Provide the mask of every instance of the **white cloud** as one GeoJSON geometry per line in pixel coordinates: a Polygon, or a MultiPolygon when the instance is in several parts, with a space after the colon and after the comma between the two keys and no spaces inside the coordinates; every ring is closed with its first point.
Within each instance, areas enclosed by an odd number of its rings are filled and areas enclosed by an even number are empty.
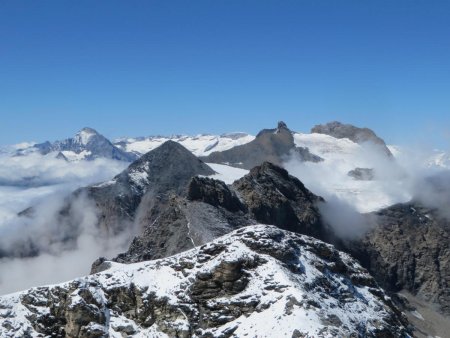
{"type": "Polygon", "coordinates": [[[113,256],[127,249],[132,232],[111,238],[104,235],[97,227],[97,214],[92,202],[82,195],[73,205],[73,215],[77,222],[70,223],[58,217],[60,210],[64,203],[64,198],[77,188],[83,186],[111,179],[129,164],[107,159],[98,159],[91,161],[67,162],[53,157],[34,154],[14,158],[4,154],[0,158],[0,237],[1,249],[18,253],[36,249],[42,252],[39,256],[30,258],[0,258],[0,294],[3,294],[38,285],[59,282],[89,273],[91,263],[100,256],[113,256]],[[34,206],[35,213],[33,218],[17,217],[17,213],[30,206],[34,206]],[[75,232],[78,236],[76,240],[65,242],[61,240],[75,232]]]}

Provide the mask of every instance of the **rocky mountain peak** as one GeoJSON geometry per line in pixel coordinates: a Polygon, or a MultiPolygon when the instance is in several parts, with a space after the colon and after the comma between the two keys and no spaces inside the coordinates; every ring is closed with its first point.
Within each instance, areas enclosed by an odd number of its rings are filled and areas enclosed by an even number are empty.
{"type": "Polygon", "coordinates": [[[249,169],[259,165],[265,161],[271,162],[277,165],[282,165],[283,161],[293,154],[297,155],[300,160],[317,162],[321,160],[320,157],[311,154],[307,148],[296,147],[292,133],[284,122],[280,121],[275,129],[264,129],[258,133],[255,139],[248,143],[220,152],[214,152],[207,156],[201,158],[206,162],[228,164],[237,167],[249,169]]]}
{"type": "Polygon", "coordinates": [[[85,188],[88,192],[88,196],[94,200],[99,210],[101,225],[107,229],[116,229],[123,230],[124,226],[133,222],[144,223],[150,218],[153,211],[163,204],[173,195],[183,196],[187,194],[188,185],[192,177],[200,175],[206,176],[216,174],[211,168],[196,157],[189,151],[181,145],[172,141],[167,141],[159,147],[150,151],[131,164],[111,181],[85,188]],[[142,219],[136,219],[137,212],[142,219]]]}
{"type": "Polygon", "coordinates": [[[286,123],[282,121],[279,121],[277,125],[277,132],[281,131],[282,129],[289,130],[289,128],[288,128],[286,123]]]}
{"type": "Polygon", "coordinates": [[[180,193],[186,188],[188,183],[191,178],[198,175],[202,175],[206,176],[216,174],[213,170],[179,143],[169,140],[153,150],[147,153],[130,165],[123,173],[118,175],[118,179],[126,179],[129,183],[137,185],[151,185],[161,192],[174,189],[180,193]]]}
{"type": "Polygon", "coordinates": [[[238,193],[245,203],[250,213],[257,222],[276,225],[288,230],[304,234],[312,235],[322,238],[331,237],[331,230],[327,236],[325,226],[321,219],[320,213],[316,204],[324,200],[320,197],[315,195],[306,188],[300,180],[288,174],[286,170],[269,162],[264,162],[263,164],[252,169],[247,175],[233,183],[233,187],[238,193]]]}
{"type": "Polygon", "coordinates": [[[377,136],[374,131],[368,128],[362,128],[354,126],[350,124],[344,124],[337,121],[333,121],[328,123],[314,126],[311,130],[311,133],[315,133],[324,134],[337,138],[347,138],[356,143],[361,144],[370,143],[380,148],[381,151],[388,156],[391,157],[393,156],[389,149],[387,147],[383,139],[377,136]]]}

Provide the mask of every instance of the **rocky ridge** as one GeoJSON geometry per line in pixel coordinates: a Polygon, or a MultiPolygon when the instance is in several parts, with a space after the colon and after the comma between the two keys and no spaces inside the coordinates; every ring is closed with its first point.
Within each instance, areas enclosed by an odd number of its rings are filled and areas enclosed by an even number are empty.
{"type": "Polygon", "coordinates": [[[239,168],[250,169],[266,161],[280,166],[289,156],[295,156],[303,161],[309,161],[316,162],[321,161],[320,157],[309,152],[308,148],[298,147],[295,144],[293,134],[284,122],[279,122],[276,129],[265,129],[259,132],[254,140],[245,144],[234,147],[228,150],[218,152],[214,152],[206,156],[201,157],[202,160],[209,163],[227,164],[239,168]]]}
{"type": "Polygon", "coordinates": [[[249,174],[229,186],[220,181],[205,177],[193,177],[188,185],[186,198],[180,196],[174,197],[165,206],[159,205],[158,213],[152,215],[144,222],[142,234],[134,239],[128,251],[118,256],[115,260],[122,263],[139,261],[164,257],[181,252],[197,245],[202,245],[219,236],[241,227],[257,223],[274,224],[284,229],[331,240],[333,236],[332,231],[323,224],[319,211],[316,204],[324,199],[313,194],[296,178],[288,174],[286,170],[267,162],[251,170],[249,174]]]}
{"type": "Polygon", "coordinates": [[[416,202],[398,204],[376,212],[378,226],[368,233],[358,242],[351,243],[349,250],[372,274],[381,286],[392,292],[406,290],[424,300],[436,304],[442,313],[450,316],[450,222],[441,216],[437,210],[426,207],[416,202]]]}
{"type": "Polygon", "coordinates": [[[239,337],[246,336],[271,337],[285,335],[289,337],[345,337],[409,337],[406,319],[368,273],[351,257],[316,239],[291,233],[272,226],[257,225],[241,229],[205,245],[175,256],[156,261],[125,265],[104,261],[101,272],[58,285],[35,288],[0,298],[0,333],[2,337],[32,337],[45,336],[78,338],[140,336],[165,337],[239,337]]]}

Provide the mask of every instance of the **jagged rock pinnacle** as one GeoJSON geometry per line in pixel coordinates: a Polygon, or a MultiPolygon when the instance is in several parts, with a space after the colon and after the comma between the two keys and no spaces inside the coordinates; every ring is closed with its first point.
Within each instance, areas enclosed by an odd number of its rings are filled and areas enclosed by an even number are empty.
{"type": "Polygon", "coordinates": [[[277,127],[277,131],[279,131],[281,129],[286,129],[290,130],[289,129],[286,124],[285,122],[281,121],[279,121],[277,127]]]}

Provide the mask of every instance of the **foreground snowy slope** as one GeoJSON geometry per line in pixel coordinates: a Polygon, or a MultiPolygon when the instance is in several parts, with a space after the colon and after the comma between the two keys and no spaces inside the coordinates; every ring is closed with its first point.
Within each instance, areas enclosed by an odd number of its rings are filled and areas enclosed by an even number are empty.
{"type": "Polygon", "coordinates": [[[178,255],[155,261],[126,265],[105,261],[93,267],[98,273],[59,285],[35,288],[0,298],[0,336],[5,337],[37,337],[41,336],[102,337],[108,334],[112,337],[295,337],[407,337],[406,321],[369,274],[351,257],[316,239],[284,231],[272,226],[257,225],[238,230],[208,244],[178,255]]]}

